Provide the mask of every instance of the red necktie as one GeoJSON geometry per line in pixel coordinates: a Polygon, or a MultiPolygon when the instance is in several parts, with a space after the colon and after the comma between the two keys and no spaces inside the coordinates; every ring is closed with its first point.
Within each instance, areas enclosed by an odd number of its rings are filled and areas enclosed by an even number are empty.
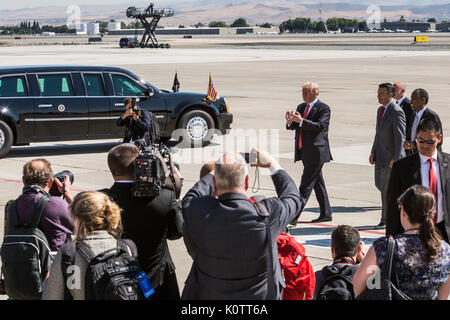
{"type": "MultiPolygon", "coordinates": [[[[299,139],[298,146],[300,151],[302,148],[302,130],[300,127],[299,139]]],[[[302,118],[305,119],[307,116],[309,111],[310,105],[311,104],[308,104],[303,114],[302,118]]]]}
{"type": "Polygon", "coordinates": [[[381,120],[382,121],[385,110],[385,109],[386,108],[382,107],[379,119],[379,124],[381,124],[381,120]]]}
{"type": "Polygon", "coordinates": [[[438,210],[438,199],[437,182],[437,178],[436,173],[434,167],[434,160],[433,158],[429,158],[430,165],[429,174],[429,187],[433,194],[434,194],[436,201],[436,212],[433,218],[433,222],[435,223],[437,222],[438,210]]]}

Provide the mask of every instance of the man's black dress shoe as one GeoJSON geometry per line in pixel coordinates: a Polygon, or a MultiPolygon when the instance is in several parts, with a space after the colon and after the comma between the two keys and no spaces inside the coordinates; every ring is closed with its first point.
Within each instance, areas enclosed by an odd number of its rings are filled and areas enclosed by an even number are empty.
{"type": "Polygon", "coordinates": [[[332,217],[330,216],[326,216],[324,217],[320,217],[311,221],[311,223],[326,222],[332,221],[332,217]]]}

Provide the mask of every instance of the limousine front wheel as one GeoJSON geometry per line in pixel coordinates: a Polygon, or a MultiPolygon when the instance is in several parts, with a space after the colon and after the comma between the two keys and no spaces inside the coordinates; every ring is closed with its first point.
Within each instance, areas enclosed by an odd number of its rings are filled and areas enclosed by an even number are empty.
{"type": "Polygon", "coordinates": [[[1,121],[0,122],[0,158],[5,156],[10,150],[13,142],[13,134],[11,129],[5,122],[1,121]]]}
{"type": "Polygon", "coordinates": [[[207,112],[200,110],[192,110],[183,115],[179,123],[179,128],[182,129],[182,137],[181,146],[186,147],[201,147],[209,144],[212,138],[215,127],[213,118],[207,112]]]}

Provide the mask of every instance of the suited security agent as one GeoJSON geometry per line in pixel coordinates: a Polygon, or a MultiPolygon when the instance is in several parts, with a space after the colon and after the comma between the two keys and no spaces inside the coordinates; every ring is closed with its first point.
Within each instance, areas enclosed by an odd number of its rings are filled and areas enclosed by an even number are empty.
{"type": "MultiPolygon", "coordinates": [[[[411,125],[414,120],[414,111],[412,108],[411,100],[406,96],[406,85],[402,82],[397,82],[393,84],[394,88],[394,99],[396,103],[399,107],[401,107],[405,114],[406,125],[406,129],[407,128],[411,125]]],[[[408,151],[406,151],[407,156],[408,155],[408,151]]],[[[406,136],[406,140],[408,139],[406,136]]]]}
{"type": "Polygon", "coordinates": [[[282,290],[285,286],[278,257],[276,239],[298,213],[303,203],[294,181],[272,156],[265,152],[253,149],[258,155],[257,166],[270,168],[272,178],[278,197],[267,198],[261,201],[267,209],[268,217],[261,216],[247,193],[249,182],[247,165],[241,155],[226,154],[217,160],[214,167],[214,175],[208,174],[195,184],[182,200],[184,224],[183,235],[187,250],[194,260],[182,294],[182,299],[197,300],[215,299],[220,300],[281,300],[282,290]],[[211,185],[215,191],[215,196],[211,195],[211,185]],[[271,243],[268,243],[270,233],[271,243]]]}
{"type": "MultiPolygon", "coordinates": [[[[414,111],[412,119],[410,123],[406,127],[406,140],[404,145],[407,156],[418,152],[417,149],[417,145],[415,139],[418,126],[421,120],[428,119],[432,119],[437,122],[442,131],[442,124],[439,115],[428,107],[429,99],[429,94],[425,89],[419,88],[414,90],[411,96],[411,105],[414,111]]],[[[442,151],[442,147],[443,139],[438,145],[438,151],[442,151]]]]}
{"type": "Polygon", "coordinates": [[[405,153],[404,149],[405,133],[405,115],[403,111],[395,102],[393,98],[394,94],[394,88],[392,84],[388,83],[379,84],[378,93],[378,101],[382,105],[378,108],[376,122],[376,132],[369,159],[369,163],[375,166],[375,185],[381,194],[382,212],[381,220],[377,227],[381,229],[385,227],[386,223],[386,191],[392,166],[395,161],[404,157],[405,153]]]}
{"type": "MultiPolygon", "coordinates": [[[[305,206],[314,188],[315,194],[319,204],[320,210],[320,216],[311,222],[332,221],[332,212],[322,172],[323,165],[332,160],[328,137],[328,133],[331,114],[330,107],[326,104],[319,100],[319,87],[317,83],[306,82],[302,88],[302,94],[304,102],[298,106],[296,112],[290,111],[286,112],[286,129],[291,130],[295,130],[295,162],[302,160],[304,166],[300,187],[300,194],[305,200],[305,206]]],[[[291,223],[296,224],[302,209],[291,223]]]]}
{"type": "Polygon", "coordinates": [[[434,217],[435,225],[444,240],[448,241],[450,237],[450,158],[450,154],[438,151],[438,146],[442,139],[442,130],[438,122],[433,119],[422,119],[417,129],[416,140],[418,153],[409,156],[396,162],[393,167],[387,190],[388,194],[387,220],[386,233],[390,235],[398,235],[404,231],[400,222],[400,212],[397,203],[397,198],[406,190],[410,187],[417,184],[429,188],[435,194],[437,206],[437,213],[434,217]]]}

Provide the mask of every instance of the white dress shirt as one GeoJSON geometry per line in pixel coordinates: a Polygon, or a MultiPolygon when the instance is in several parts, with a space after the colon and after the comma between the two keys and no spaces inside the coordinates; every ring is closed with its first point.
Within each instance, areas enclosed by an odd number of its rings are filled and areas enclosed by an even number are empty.
{"type": "Polygon", "coordinates": [[[427,108],[427,106],[425,106],[421,111],[417,112],[415,112],[415,118],[412,127],[410,141],[414,141],[418,125],[419,124],[424,112],[427,108]]]}
{"type": "MultiPolygon", "coordinates": [[[[444,220],[444,211],[441,182],[440,177],[440,173],[439,164],[437,160],[437,152],[436,150],[432,157],[433,159],[433,165],[436,172],[437,183],[438,199],[438,208],[437,223],[438,223],[444,220]]],[[[422,186],[429,188],[429,174],[430,166],[429,157],[424,156],[419,153],[420,157],[421,173],[422,182],[422,186]]]]}

